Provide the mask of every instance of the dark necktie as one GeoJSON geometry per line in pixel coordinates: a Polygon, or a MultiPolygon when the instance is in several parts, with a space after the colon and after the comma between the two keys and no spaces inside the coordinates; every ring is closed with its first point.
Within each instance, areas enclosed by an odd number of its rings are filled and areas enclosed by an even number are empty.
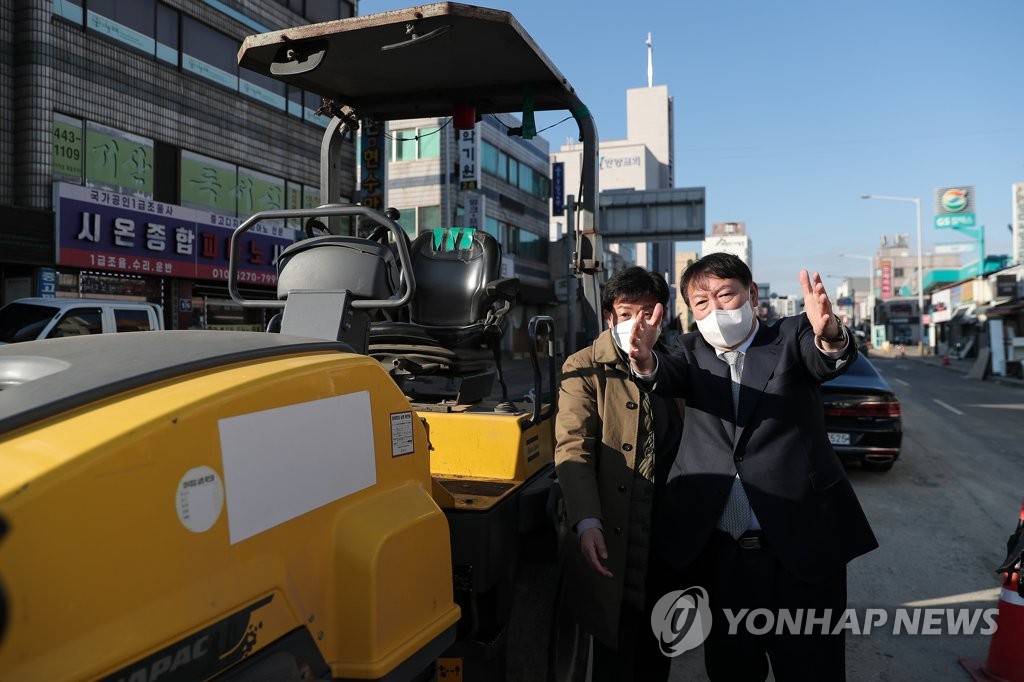
{"type": "Polygon", "coordinates": [[[637,472],[646,479],[652,481],[654,480],[655,444],[655,438],[651,398],[648,393],[641,391],[639,407],[641,412],[641,445],[638,462],[636,466],[637,472]]]}
{"type": "MultiPolygon", "coordinates": [[[[750,505],[738,473],[733,481],[732,487],[719,523],[719,528],[729,533],[734,539],[740,537],[750,526],[750,505]]],[[[722,354],[723,360],[729,365],[732,390],[734,413],[734,420],[738,412],[738,403],[740,391],[740,364],[743,354],[738,351],[727,351],[722,354]]]]}

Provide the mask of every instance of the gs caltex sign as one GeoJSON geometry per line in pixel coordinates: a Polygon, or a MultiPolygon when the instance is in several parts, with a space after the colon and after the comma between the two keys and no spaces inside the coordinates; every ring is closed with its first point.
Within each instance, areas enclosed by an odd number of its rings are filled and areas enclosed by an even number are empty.
{"type": "Polygon", "coordinates": [[[962,228],[975,226],[975,186],[959,186],[953,187],[937,188],[935,195],[935,228],[962,228]]]}

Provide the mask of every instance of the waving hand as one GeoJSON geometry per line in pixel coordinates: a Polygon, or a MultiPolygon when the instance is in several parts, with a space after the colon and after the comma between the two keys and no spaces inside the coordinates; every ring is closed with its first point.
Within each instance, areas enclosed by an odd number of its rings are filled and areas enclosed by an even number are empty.
{"type": "Polygon", "coordinates": [[[814,272],[812,278],[806,269],[800,271],[800,282],[804,296],[805,312],[816,335],[825,339],[836,339],[842,337],[842,330],[838,320],[833,312],[831,303],[819,273],[814,272]]]}

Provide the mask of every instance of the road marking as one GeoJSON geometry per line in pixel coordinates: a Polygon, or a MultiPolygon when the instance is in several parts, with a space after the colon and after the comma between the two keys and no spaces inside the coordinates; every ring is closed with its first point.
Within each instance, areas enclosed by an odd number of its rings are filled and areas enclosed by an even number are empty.
{"type": "Polygon", "coordinates": [[[1000,588],[988,588],[972,592],[929,599],[906,602],[901,606],[910,607],[931,607],[973,603],[978,602],[990,602],[997,601],[1000,593],[1000,588]]]}
{"type": "Polygon", "coordinates": [[[892,381],[901,385],[906,386],[910,386],[910,383],[904,380],[898,378],[894,378],[892,381]]]}
{"type": "Polygon", "coordinates": [[[976,404],[971,406],[986,409],[999,409],[1020,410],[1024,410],[1024,404],[976,404]]]}
{"type": "Polygon", "coordinates": [[[958,415],[964,415],[965,413],[953,407],[942,401],[937,399],[933,399],[935,403],[939,404],[939,405],[948,410],[958,415]]]}

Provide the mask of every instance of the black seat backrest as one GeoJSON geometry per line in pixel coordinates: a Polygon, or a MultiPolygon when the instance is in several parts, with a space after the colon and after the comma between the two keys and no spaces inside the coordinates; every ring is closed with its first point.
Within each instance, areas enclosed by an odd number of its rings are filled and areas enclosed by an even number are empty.
{"type": "Polygon", "coordinates": [[[398,273],[398,264],[392,251],[384,244],[348,236],[326,235],[303,240],[288,246],[279,257],[277,292],[279,299],[286,299],[291,290],[318,290],[322,291],[347,290],[357,299],[387,299],[399,290],[398,273]]]}
{"type": "Polygon", "coordinates": [[[426,327],[464,327],[484,322],[495,299],[487,293],[487,284],[500,278],[501,260],[500,244],[490,234],[469,228],[436,228],[422,233],[412,242],[411,255],[417,291],[410,305],[410,322],[426,327]]]}

